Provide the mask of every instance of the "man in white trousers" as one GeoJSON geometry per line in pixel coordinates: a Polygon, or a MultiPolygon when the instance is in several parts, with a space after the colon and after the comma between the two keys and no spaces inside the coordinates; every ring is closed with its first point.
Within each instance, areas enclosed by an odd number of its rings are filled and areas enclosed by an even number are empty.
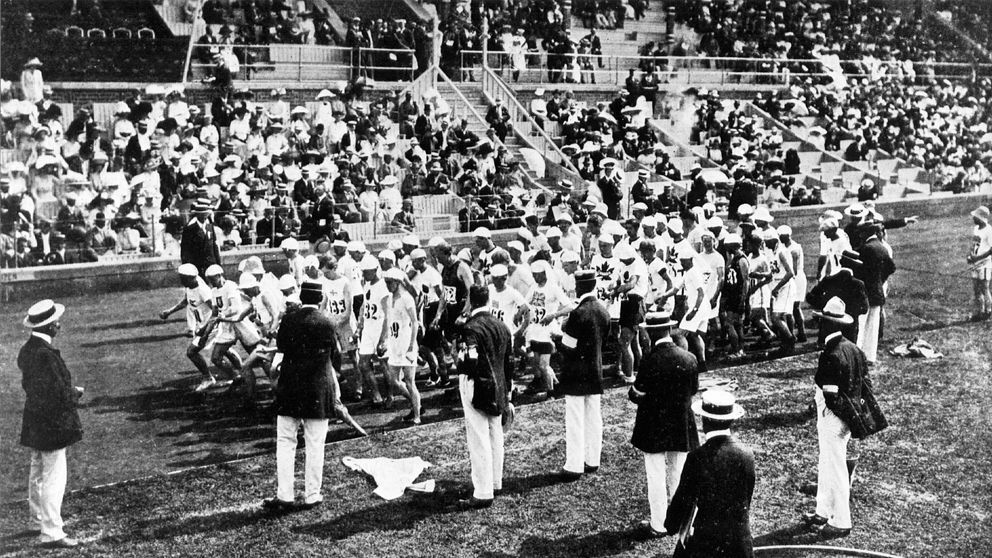
{"type": "Polygon", "coordinates": [[[73,385],[71,376],[58,350],[53,347],[53,340],[61,329],[60,319],[66,308],[49,300],[43,300],[30,307],[22,325],[31,330],[31,336],[19,352],[17,361],[22,374],[22,386],[26,394],[20,443],[31,449],[31,460],[28,493],[29,508],[42,544],[47,547],[63,548],[78,546],[78,541],[64,533],[61,507],[67,480],[66,448],[82,439],[82,429],[80,419],[76,409],[83,390],[73,385]]]}
{"type": "Polygon", "coordinates": [[[575,273],[576,292],[578,303],[575,309],[570,312],[562,330],[562,362],[559,389],[565,400],[565,422],[566,460],[560,477],[565,481],[576,481],[585,473],[594,473],[599,469],[602,446],[601,396],[603,392],[602,353],[604,341],[609,333],[610,317],[607,308],[596,297],[596,273],[591,270],[582,270],[575,273]]]}
{"type": "Polygon", "coordinates": [[[825,539],[848,536],[852,527],[850,504],[850,479],[847,463],[847,446],[852,434],[846,421],[851,415],[850,401],[860,401],[863,383],[868,369],[866,357],[862,350],[843,336],[841,329],[854,321],[846,312],[846,306],[840,298],[834,297],[827,302],[822,311],[814,312],[827,334],[814,379],[816,385],[815,398],[817,409],[817,431],[819,450],[816,507],[815,512],[803,514],[803,521],[825,539]]]}
{"type": "Polygon", "coordinates": [[[324,449],[329,417],[335,414],[343,418],[349,416],[340,401],[338,384],[332,362],[339,362],[337,341],[331,321],[318,309],[323,297],[322,284],[314,282],[303,282],[299,295],[302,307],[285,315],[280,325],[277,337],[277,349],[283,356],[280,374],[275,393],[277,496],[263,501],[262,507],[275,513],[294,510],[294,469],[298,429],[303,426],[306,452],[304,479],[305,492],[301,508],[308,509],[321,505],[323,498],[321,491],[324,461],[324,449]]]}
{"type": "Polygon", "coordinates": [[[645,327],[654,343],[650,352],[642,362],[635,380],[628,393],[629,399],[638,405],[631,443],[644,454],[650,516],[650,520],[641,522],[639,528],[647,538],[660,538],[668,535],[665,528],[668,506],[677,489],[688,452],[700,446],[691,404],[692,398],[698,389],[698,367],[695,355],[675,344],[671,336],[671,328],[679,326],[668,315],[659,313],[647,314],[645,327]]]}
{"type": "Polygon", "coordinates": [[[504,460],[504,424],[508,424],[513,415],[513,407],[509,400],[509,393],[512,386],[512,338],[509,330],[503,322],[492,315],[489,305],[489,288],[483,285],[473,285],[469,290],[470,315],[462,328],[458,355],[459,389],[465,419],[467,443],[470,457],[473,492],[472,497],[459,501],[463,507],[482,508],[491,506],[495,496],[501,492],[504,460]]]}
{"type": "Polygon", "coordinates": [[[855,277],[864,283],[869,305],[868,312],[859,317],[859,326],[858,347],[862,349],[869,364],[876,364],[881,314],[886,299],[884,286],[887,279],[895,270],[894,261],[878,236],[882,226],[876,223],[869,222],[859,225],[858,232],[866,240],[858,249],[862,265],[854,270],[855,277]]]}

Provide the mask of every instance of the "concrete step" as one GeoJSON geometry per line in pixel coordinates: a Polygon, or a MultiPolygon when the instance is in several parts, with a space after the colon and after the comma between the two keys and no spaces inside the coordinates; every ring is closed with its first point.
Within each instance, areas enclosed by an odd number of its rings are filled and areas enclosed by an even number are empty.
{"type": "Polygon", "coordinates": [[[898,169],[897,174],[899,183],[923,182],[921,175],[921,169],[917,167],[908,167],[904,168],[898,169]]]}
{"type": "Polygon", "coordinates": [[[813,151],[808,152],[799,152],[800,168],[802,172],[813,172],[813,168],[821,162],[823,155],[821,152],[813,151]]]}
{"type": "Polygon", "coordinates": [[[891,175],[896,172],[897,168],[902,164],[898,159],[892,158],[890,159],[876,159],[877,171],[880,176],[886,177],[891,175]]]}

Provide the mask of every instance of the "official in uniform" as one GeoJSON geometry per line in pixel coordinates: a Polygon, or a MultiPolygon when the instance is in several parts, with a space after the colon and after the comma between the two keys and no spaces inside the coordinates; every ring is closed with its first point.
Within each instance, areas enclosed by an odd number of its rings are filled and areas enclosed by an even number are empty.
{"type": "Polygon", "coordinates": [[[634,384],[628,392],[629,399],[638,405],[631,443],[644,454],[650,512],[650,520],[641,522],[639,527],[650,538],[666,536],[665,522],[670,496],[676,492],[688,452],[697,448],[699,443],[695,420],[691,410],[691,399],[698,389],[698,374],[696,358],[691,353],[675,344],[671,336],[671,328],[679,326],[667,314],[654,313],[647,315],[645,327],[654,343],[651,353],[642,361],[634,384]]]}
{"type": "Polygon", "coordinates": [[[610,320],[608,309],[595,297],[596,275],[593,270],[582,270],[575,274],[576,294],[578,298],[577,307],[570,312],[562,330],[562,360],[559,389],[565,400],[565,424],[566,460],[561,475],[563,480],[572,481],[579,479],[583,473],[592,473],[599,469],[602,444],[601,396],[603,392],[602,353],[604,342],[609,332],[610,320]]]}
{"type": "Polygon", "coordinates": [[[679,534],[674,556],[678,558],[753,558],[753,544],[749,522],[750,508],[755,482],[754,458],[752,451],[734,438],[729,431],[734,421],[744,416],[744,409],[736,403],[733,395],[723,390],[708,390],[692,406],[692,410],[701,417],[706,440],[702,446],[690,452],[686,460],[678,487],[668,511],[665,524],[667,532],[679,534]]]}
{"type": "Polygon", "coordinates": [[[284,355],[275,395],[277,492],[276,497],[262,501],[263,508],[273,511],[288,511],[294,507],[294,467],[298,429],[302,425],[306,444],[304,510],[318,506],[323,500],[321,489],[324,461],[324,448],[329,418],[336,413],[345,421],[352,422],[339,398],[339,388],[332,362],[339,362],[337,341],[331,322],[318,308],[323,298],[322,284],[313,282],[304,282],[299,293],[301,308],[287,312],[280,325],[277,337],[277,350],[284,355]]]}
{"type": "Polygon", "coordinates": [[[79,543],[64,532],[61,508],[67,480],[66,448],[81,440],[83,431],[77,408],[83,389],[73,386],[71,375],[59,351],[53,347],[53,340],[61,330],[60,319],[66,308],[50,300],[43,300],[30,307],[22,325],[31,330],[31,335],[18,354],[17,362],[22,374],[22,384],[26,397],[24,408],[20,443],[31,449],[31,457],[28,492],[28,502],[33,521],[37,526],[42,544],[51,547],[76,547],[79,543]]]}
{"type": "Polygon", "coordinates": [[[864,243],[858,250],[863,265],[854,270],[854,276],[864,283],[869,303],[868,312],[859,318],[859,333],[857,345],[863,351],[868,362],[872,364],[876,362],[882,309],[886,299],[884,283],[895,270],[895,265],[891,256],[877,234],[882,230],[879,224],[861,225],[864,230],[864,243]]]}
{"type": "Polygon", "coordinates": [[[512,337],[505,324],[490,313],[488,286],[474,285],[469,288],[468,298],[471,308],[469,317],[462,327],[463,352],[459,355],[459,390],[465,419],[467,443],[470,457],[472,482],[474,490],[471,498],[461,502],[463,506],[478,508],[491,506],[495,495],[501,492],[504,458],[504,446],[503,423],[512,419],[513,408],[509,401],[509,392],[512,386],[512,337]]]}
{"type": "Polygon", "coordinates": [[[867,359],[862,350],[843,335],[842,329],[854,322],[846,310],[844,302],[836,297],[829,300],[821,311],[814,311],[813,315],[821,320],[821,329],[827,329],[825,345],[819,359],[815,379],[816,386],[815,399],[817,411],[817,433],[819,449],[816,507],[815,512],[804,514],[803,520],[812,529],[816,530],[825,538],[847,537],[852,527],[850,507],[850,479],[847,463],[847,446],[852,433],[844,420],[845,396],[851,401],[860,401],[864,377],[867,373],[867,359]]]}
{"type": "MultiPolygon", "coordinates": [[[[858,325],[859,317],[865,314],[869,308],[869,303],[864,283],[860,280],[854,277],[853,270],[859,268],[862,264],[857,253],[850,251],[844,251],[839,260],[828,258],[823,266],[823,278],[806,294],[806,300],[814,310],[822,310],[826,303],[834,297],[838,297],[845,303],[846,311],[853,319],[851,324],[843,326],[842,331],[844,336],[852,342],[856,343],[858,338],[858,325]]],[[[818,341],[819,347],[824,345],[827,330],[823,328],[819,328],[818,341]]]]}

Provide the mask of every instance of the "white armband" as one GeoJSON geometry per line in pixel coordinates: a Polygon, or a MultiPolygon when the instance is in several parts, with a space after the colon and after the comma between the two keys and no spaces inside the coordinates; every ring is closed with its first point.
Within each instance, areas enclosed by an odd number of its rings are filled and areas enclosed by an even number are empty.
{"type": "Polygon", "coordinates": [[[565,333],[562,338],[562,342],[564,346],[571,349],[575,349],[577,346],[577,339],[569,334],[565,333]]]}
{"type": "Polygon", "coordinates": [[[837,385],[825,385],[821,387],[821,389],[824,393],[836,394],[840,391],[837,385]]]}

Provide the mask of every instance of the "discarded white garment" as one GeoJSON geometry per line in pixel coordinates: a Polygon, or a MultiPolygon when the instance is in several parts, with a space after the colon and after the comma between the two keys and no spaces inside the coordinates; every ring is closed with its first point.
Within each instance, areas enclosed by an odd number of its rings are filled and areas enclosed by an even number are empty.
{"type": "Polygon", "coordinates": [[[377,485],[375,494],[386,500],[392,500],[401,497],[405,490],[409,489],[421,492],[433,492],[435,487],[435,481],[431,479],[418,483],[414,482],[422,472],[433,465],[419,457],[413,457],[398,459],[380,457],[368,459],[360,459],[345,455],[342,459],[343,464],[350,469],[363,472],[373,477],[377,485]]]}

